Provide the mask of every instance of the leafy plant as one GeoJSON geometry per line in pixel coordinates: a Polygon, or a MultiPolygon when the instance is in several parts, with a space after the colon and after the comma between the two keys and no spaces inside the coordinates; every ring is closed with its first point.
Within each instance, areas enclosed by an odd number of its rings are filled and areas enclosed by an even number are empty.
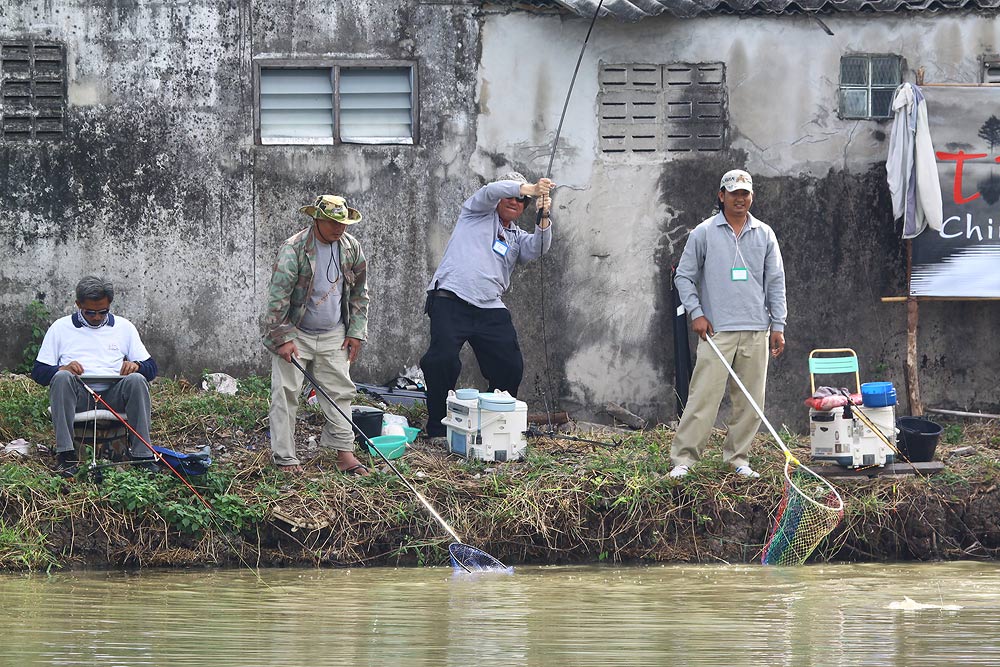
{"type": "Polygon", "coordinates": [[[159,507],[164,499],[164,492],[158,485],[156,479],[139,470],[110,468],[105,474],[105,480],[100,489],[105,492],[104,498],[111,506],[122,510],[133,511],[159,507]]]}
{"type": "Polygon", "coordinates": [[[22,363],[14,368],[17,373],[29,373],[32,369],[45,334],[51,322],[51,315],[48,309],[42,301],[36,299],[29,302],[25,310],[25,323],[30,327],[31,337],[22,354],[22,363]]]}
{"type": "Polygon", "coordinates": [[[963,441],[964,435],[964,431],[961,425],[957,424],[950,424],[944,428],[943,435],[943,439],[946,444],[953,445],[958,445],[963,441]]]}
{"type": "Polygon", "coordinates": [[[0,383],[0,438],[5,442],[18,438],[23,438],[30,441],[39,441],[51,436],[52,429],[48,409],[48,400],[47,389],[21,376],[4,376],[5,381],[0,383]]]}
{"type": "Polygon", "coordinates": [[[162,503],[159,512],[169,524],[183,533],[194,534],[201,532],[211,524],[211,511],[199,501],[194,499],[190,501],[172,500],[162,503]]]}
{"type": "Polygon", "coordinates": [[[0,516],[0,568],[24,569],[33,570],[48,570],[59,565],[57,561],[48,548],[46,536],[40,531],[21,522],[9,525],[0,516]]]}

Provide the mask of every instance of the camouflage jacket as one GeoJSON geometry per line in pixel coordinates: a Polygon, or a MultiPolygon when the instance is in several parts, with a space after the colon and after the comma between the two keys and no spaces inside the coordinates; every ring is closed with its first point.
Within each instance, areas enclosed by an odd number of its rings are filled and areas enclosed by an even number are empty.
{"type": "MultiPolygon", "coordinates": [[[[279,248],[268,291],[263,341],[266,348],[273,352],[282,344],[295,339],[298,325],[302,320],[311,291],[316,259],[316,243],[311,226],[290,237],[279,248]]],[[[366,281],[366,261],[359,242],[355,237],[345,232],[340,241],[342,274],[345,278],[342,305],[342,319],[346,325],[346,336],[363,340],[367,338],[367,323],[369,299],[366,281]]]]}

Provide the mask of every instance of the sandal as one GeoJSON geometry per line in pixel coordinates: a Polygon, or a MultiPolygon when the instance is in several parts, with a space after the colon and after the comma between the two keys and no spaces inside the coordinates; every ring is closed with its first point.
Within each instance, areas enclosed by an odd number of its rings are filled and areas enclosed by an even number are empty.
{"type": "Polygon", "coordinates": [[[275,467],[280,470],[292,474],[303,474],[303,469],[301,464],[275,464],[275,467]]]}
{"type": "Polygon", "coordinates": [[[366,476],[370,474],[369,469],[363,464],[359,463],[357,464],[342,470],[337,469],[343,474],[348,475],[366,476]]]}

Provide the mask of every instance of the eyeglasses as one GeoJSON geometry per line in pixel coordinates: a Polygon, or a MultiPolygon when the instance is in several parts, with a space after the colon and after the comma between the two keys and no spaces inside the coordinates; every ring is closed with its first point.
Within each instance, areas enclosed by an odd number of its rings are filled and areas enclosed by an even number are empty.
{"type": "Polygon", "coordinates": [[[526,196],[521,196],[514,199],[519,203],[525,205],[530,201],[530,197],[526,196]]]}
{"type": "Polygon", "coordinates": [[[80,310],[84,316],[90,317],[103,316],[107,315],[111,309],[107,308],[105,309],[98,310],[84,309],[80,310]]]}

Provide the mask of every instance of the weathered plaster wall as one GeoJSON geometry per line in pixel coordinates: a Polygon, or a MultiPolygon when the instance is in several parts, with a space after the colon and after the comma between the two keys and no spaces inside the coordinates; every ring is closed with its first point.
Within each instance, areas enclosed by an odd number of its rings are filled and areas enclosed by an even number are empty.
{"type": "MultiPolygon", "coordinates": [[[[716,17],[683,21],[662,17],[628,25],[599,20],[584,57],[561,138],[552,177],[559,181],[557,243],[548,264],[547,319],[560,322],[547,333],[549,356],[566,404],[592,407],[606,400],[622,401],[640,413],[664,417],[673,413],[673,362],[668,285],[669,266],[679,259],[688,231],[710,213],[720,174],[737,165],[755,174],[755,215],[773,225],[781,242],[787,271],[789,296],[788,352],[772,366],[768,412],[775,424],[801,430],[807,426],[801,400],[808,394],[807,355],[811,348],[853,346],[862,358],[863,379],[892,379],[904,395],[905,319],[902,304],[882,304],[878,298],[905,292],[905,249],[892,222],[884,169],[891,121],[844,121],[837,117],[840,56],[851,52],[900,54],[905,60],[909,81],[917,67],[925,67],[927,82],[978,82],[980,56],[1000,47],[1000,28],[994,18],[971,15],[880,15],[823,17],[835,35],[827,36],[813,20],[802,17],[716,17]],[[725,62],[731,141],[728,151],[695,155],[598,155],[597,74],[600,63],[725,62]]],[[[536,175],[544,170],[563,100],[588,24],[584,19],[509,14],[492,17],[484,26],[477,156],[502,154],[536,175]],[[503,57],[518,74],[518,94],[510,94],[506,67],[494,65],[503,57]]],[[[998,319],[992,303],[922,304],[921,338],[923,397],[930,406],[995,409],[1000,400],[995,390],[997,344],[989,334],[998,319]]],[[[511,301],[523,335],[538,337],[538,288],[522,278],[511,301]]],[[[530,367],[543,367],[540,345],[527,343],[530,367]]]]}
{"type": "Polygon", "coordinates": [[[0,267],[0,330],[5,340],[0,366],[17,363],[28,335],[18,324],[20,312],[32,298],[41,297],[56,316],[70,311],[75,281],[88,271],[108,275],[118,284],[117,310],[136,322],[165,373],[197,376],[204,368],[239,373],[265,371],[268,361],[258,339],[265,291],[277,245],[308,222],[296,209],[322,192],[342,192],[366,217],[355,229],[368,253],[372,294],[370,343],[354,373],[361,380],[383,381],[418,359],[426,345],[422,289],[442,250],[460,202],[479,182],[465,164],[474,147],[474,77],[479,27],[474,4],[377,3],[355,0],[334,3],[260,0],[217,0],[42,3],[16,0],[0,9],[0,38],[49,38],[66,44],[70,109],[65,141],[23,144],[0,142],[0,229],[6,262],[0,267]],[[256,146],[253,140],[253,62],[266,57],[309,57],[406,59],[418,62],[421,142],[416,146],[256,146]]]}
{"type": "MultiPolygon", "coordinates": [[[[195,376],[205,368],[239,373],[265,371],[267,360],[258,340],[264,293],[276,245],[306,222],[295,210],[323,190],[343,193],[366,215],[356,229],[369,256],[372,297],[370,342],[354,374],[359,380],[383,381],[419,359],[428,342],[422,292],[442,253],[460,204],[479,184],[510,166],[536,178],[544,169],[569,79],[588,23],[581,18],[482,11],[478,2],[392,2],[289,0],[118,0],[110,2],[8,0],[0,9],[0,38],[44,37],[66,44],[70,102],[67,140],[43,144],[0,143],[0,337],[0,366],[16,364],[28,335],[17,323],[21,307],[41,294],[56,315],[69,311],[74,282],[85,272],[106,273],[119,284],[118,310],[137,323],[166,373],[195,376]],[[253,141],[253,59],[296,57],[416,59],[420,84],[420,144],[415,146],[256,146],[253,141]]],[[[775,423],[804,428],[805,356],[812,347],[851,344],[860,352],[868,379],[893,379],[900,388],[905,325],[901,306],[878,303],[879,295],[902,293],[904,260],[891,220],[882,169],[890,123],[840,120],[836,116],[839,57],[849,51],[899,53],[912,69],[924,65],[929,81],[976,81],[980,53],[998,51],[1000,30],[993,18],[970,15],[878,15],[825,18],[836,35],[829,37],[810,19],[791,17],[676,20],[661,17],[630,25],[599,21],[579,75],[552,176],[559,182],[556,241],[549,257],[519,270],[509,299],[526,357],[524,396],[538,408],[543,392],[585,415],[606,400],[622,402],[648,417],[671,417],[673,373],[665,270],[679,257],[687,231],[708,214],[718,176],[733,165],[747,166],[757,176],[756,214],[776,227],[788,265],[790,304],[787,356],[773,365],[769,411],[775,423]],[[602,157],[597,154],[597,68],[599,62],[725,61],[732,143],[725,153],[695,157],[602,157]]],[[[924,395],[932,405],[996,409],[994,307],[988,304],[923,304],[924,395]]]]}

